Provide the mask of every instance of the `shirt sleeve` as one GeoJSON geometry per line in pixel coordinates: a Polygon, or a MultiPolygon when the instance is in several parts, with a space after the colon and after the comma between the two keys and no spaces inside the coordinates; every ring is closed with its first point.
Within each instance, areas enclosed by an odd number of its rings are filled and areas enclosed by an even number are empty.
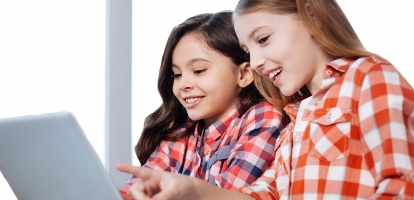
{"type": "Polygon", "coordinates": [[[251,196],[257,200],[275,200],[279,199],[278,192],[277,193],[276,188],[275,183],[276,185],[274,174],[275,176],[275,169],[273,164],[271,168],[267,169],[259,179],[258,179],[250,186],[243,187],[238,189],[238,191],[247,194],[251,196]]]}
{"type": "Polygon", "coordinates": [[[371,172],[374,179],[376,191],[373,198],[377,198],[394,196],[398,196],[404,199],[409,199],[413,198],[414,192],[414,173],[413,169],[414,163],[414,90],[395,68],[389,64],[385,63],[378,63],[367,71],[365,76],[361,80],[361,93],[359,101],[358,110],[359,121],[361,133],[361,139],[364,144],[364,153],[367,158],[367,164],[371,172]]]}
{"type": "Polygon", "coordinates": [[[165,141],[164,139],[156,149],[150,156],[148,160],[145,164],[145,166],[154,169],[166,171],[170,171],[171,172],[170,160],[169,151],[170,153],[170,149],[169,145],[173,142],[169,141],[165,141]]]}
{"type": "MultiPolygon", "coordinates": [[[[169,141],[164,140],[157,146],[155,151],[151,154],[144,166],[147,167],[154,169],[166,171],[173,172],[172,170],[176,168],[175,167],[171,165],[171,148],[174,148],[174,145],[178,145],[177,142],[169,141]]],[[[136,178],[132,176],[123,188],[122,187],[119,191],[124,200],[132,200],[132,199],[129,195],[129,189],[133,184],[139,180],[139,179],[136,178]]],[[[182,125],[181,129],[188,128],[191,124],[191,122],[186,122],[186,123],[182,125]]],[[[179,131],[180,129],[176,130],[179,131]]]]}
{"type": "MultiPolygon", "coordinates": [[[[186,153],[187,138],[181,138],[180,140],[174,141],[164,140],[157,146],[155,150],[150,156],[144,166],[157,170],[159,170],[177,173],[177,166],[179,169],[181,163],[184,158],[184,154],[186,153]]],[[[178,132],[182,132],[189,128],[193,123],[192,121],[188,121],[180,125],[182,126],[170,134],[178,134],[178,132]]]]}
{"type": "MultiPolygon", "coordinates": [[[[275,148],[275,159],[272,163],[270,168],[265,170],[261,177],[260,177],[250,186],[244,187],[239,189],[238,191],[249,195],[253,197],[258,200],[274,200],[279,199],[279,192],[276,186],[277,181],[275,176],[277,170],[279,174],[285,177],[279,179],[279,184],[285,184],[284,182],[288,181],[287,175],[282,173],[284,172],[275,169],[277,169],[280,167],[280,163],[284,163],[283,156],[281,156],[281,150],[280,149],[290,145],[289,138],[289,134],[293,134],[288,130],[293,130],[294,125],[291,123],[286,126],[285,130],[280,134],[277,140],[275,148]]],[[[284,115],[284,119],[287,119],[288,116],[284,115]]]]}
{"type": "MultiPolygon", "coordinates": [[[[169,144],[172,143],[169,141],[162,141],[161,143],[151,155],[147,162],[146,162],[144,166],[147,167],[154,169],[166,171],[170,171],[173,169],[170,165],[170,159],[168,155],[169,144]],[[167,151],[164,150],[167,149],[167,151]]],[[[123,188],[119,190],[120,193],[124,200],[132,200],[132,199],[129,195],[129,189],[133,184],[139,180],[139,179],[132,176],[123,188]]]]}
{"type": "Polygon", "coordinates": [[[131,196],[129,196],[129,189],[134,182],[130,181],[132,182],[128,182],[123,188],[119,190],[120,193],[122,198],[125,200],[133,200],[131,196]]]}
{"type": "Polygon", "coordinates": [[[252,184],[255,180],[261,176],[264,171],[269,168],[274,159],[274,151],[277,138],[284,125],[281,122],[282,116],[281,112],[268,102],[263,102],[258,104],[244,114],[245,120],[245,124],[240,127],[241,134],[235,145],[229,158],[227,161],[231,163],[227,167],[222,169],[223,173],[218,175],[215,180],[216,184],[221,187],[227,189],[235,189],[252,184]]]}

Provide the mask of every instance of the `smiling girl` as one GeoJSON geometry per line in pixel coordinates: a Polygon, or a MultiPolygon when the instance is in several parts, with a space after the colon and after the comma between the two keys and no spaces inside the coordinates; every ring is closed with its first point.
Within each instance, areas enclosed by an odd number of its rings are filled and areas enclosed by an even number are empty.
{"type": "MultiPolygon", "coordinates": [[[[280,132],[288,122],[289,117],[282,121],[282,113],[279,106],[283,104],[280,98],[268,98],[273,104],[267,102],[255,86],[254,81],[270,96],[280,96],[278,90],[267,80],[257,75],[250,67],[245,53],[238,43],[236,35],[232,26],[232,12],[224,11],[213,14],[201,14],[190,18],[173,29],[167,42],[161,64],[158,85],[163,103],[156,111],[147,117],[144,129],[135,150],[140,161],[145,167],[160,170],[197,177],[212,185],[231,190],[250,185],[270,166],[274,158],[274,151],[276,140],[280,132]]],[[[125,199],[129,199],[128,192],[129,186],[140,180],[133,178],[121,191],[125,199]]]]}

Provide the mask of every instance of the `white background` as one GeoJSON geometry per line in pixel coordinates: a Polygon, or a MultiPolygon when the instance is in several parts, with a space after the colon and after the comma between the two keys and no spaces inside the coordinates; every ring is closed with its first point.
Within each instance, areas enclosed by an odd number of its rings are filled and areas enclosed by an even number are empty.
{"type": "MultiPolygon", "coordinates": [[[[24,0],[16,1],[0,0],[0,118],[65,110],[74,113],[101,159],[104,160],[104,131],[105,79],[105,2],[101,0],[24,0]]],[[[157,89],[157,78],[159,65],[166,40],[172,28],[190,16],[204,12],[213,12],[226,9],[233,9],[238,0],[211,0],[207,1],[197,0],[154,1],[134,0],[133,5],[133,50],[132,125],[133,139],[130,143],[134,146],[139,137],[144,118],[161,104],[157,89]]],[[[414,49],[414,1],[408,0],[389,1],[385,0],[338,0],[366,48],[384,57],[395,64],[410,83],[414,85],[414,67],[411,61],[414,49]]],[[[16,199],[2,176],[0,174],[0,200],[16,199]]],[[[132,162],[138,166],[138,161],[133,154],[132,162]]],[[[30,163],[26,166],[30,169],[30,163]]]]}

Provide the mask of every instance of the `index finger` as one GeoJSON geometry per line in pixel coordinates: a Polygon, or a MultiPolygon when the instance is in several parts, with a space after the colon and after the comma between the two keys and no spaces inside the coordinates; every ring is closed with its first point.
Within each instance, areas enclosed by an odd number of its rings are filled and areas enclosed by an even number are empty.
{"type": "Polygon", "coordinates": [[[132,175],[137,178],[140,178],[145,179],[151,176],[152,172],[152,169],[149,169],[145,167],[131,166],[133,165],[123,164],[117,164],[116,167],[118,170],[123,172],[128,173],[132,175]]]}

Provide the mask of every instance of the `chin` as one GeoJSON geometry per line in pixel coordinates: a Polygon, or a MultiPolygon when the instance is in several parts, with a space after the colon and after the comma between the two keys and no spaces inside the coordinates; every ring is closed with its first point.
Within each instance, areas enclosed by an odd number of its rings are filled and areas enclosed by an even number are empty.
{"type": "Polygon", "coordinates": [[[188,115],[191,120],[193,121],[197,121],[203,119],[199,116],[196,116],[188,115]]]}
{"type": "Polygon", "coordinates": [[[287,91],[281,90],[281,92],[284,96],[288,97],[293,95],[293,93],[294,95],[296,91],[287,91]]]}

